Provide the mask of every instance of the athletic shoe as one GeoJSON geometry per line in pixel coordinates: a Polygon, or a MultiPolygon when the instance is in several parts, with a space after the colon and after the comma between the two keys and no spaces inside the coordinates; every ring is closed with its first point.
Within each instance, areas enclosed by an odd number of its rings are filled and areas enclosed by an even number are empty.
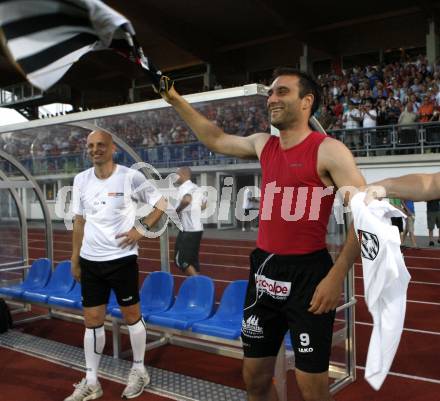
{"type": "Polygon", "coordinates": [[[95,385],[91,385],[87,384],[86,378],[83,378],[80,383],[74,384],[75,389],[73,393],[63,401],[85,401],[97,399],[103,395],[103,391],[99,382],[95,385]]]}
{"type": "Polygon", "coordinates": [[[434,242],[432,241],[431,241],[428,243],[430,244],[428,245],[433,247],[434,246],[434,242]]]}
{"type": "Polygon", "coordinates": [[[137,369],[132,368],[129,373],[127,385],[122,394],[121,397],[127,399],[135,398],[141,394],[146,386],[150,383],[150,378],[148,373],[145,369],[145,372],[142,372],[137,369]]]}

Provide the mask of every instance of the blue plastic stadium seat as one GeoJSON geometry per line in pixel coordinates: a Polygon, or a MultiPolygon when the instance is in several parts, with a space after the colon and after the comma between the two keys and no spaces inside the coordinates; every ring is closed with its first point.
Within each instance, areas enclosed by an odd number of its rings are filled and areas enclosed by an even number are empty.
{"type": "Polygon", "coordinates": [[[174,305],[167,311],[157,314],[150,315],[147,319],[149,323],[182,330],[186,330],[196,322],[205,320],[212,315],[214,308],[214,283],[212,279],[206,276],[199,275],[186,278],[182,284],[177,295],[174,305]]]}
{"type": "Polygon", "coordinates": [[[192,331],[203,334],[229,339],[236,339],[240,336],[243,314],[243,308],[245,300],[245,296],[247,287],[247,280],[238,280],[229,284],[224,291],[218,308],[214,316],[206,320],[196,323],[192,327],[192,331]]]}
{"type": "Polygon", "coordinates": [[[34,261],[31,266],[29,270],[27,275],[24,280],[21,284],[7,287],[0,287],[0,294],[6,295],[11,297],[20,298],[25,291],[30,290],[35,290],[44,288],[47,284],[51,276],[51,261],[46,258],[41,258],[34,261]]]}
{"type": "Polygon", "coordinates": [[[286,335],[285,336],[285,346],[287,350],[291,350],[293,349],[292,344],[290,332],[291,331],[287,331],[286,335]]]}
{"type": "Polygon", "coordinates": [[[50,295],[63,295],[71,291],[75,283],[74,279],[71,273],[71,262],[67,260],[59,263],[54,271],[51,275],[50,279],[48,283],[44,288],[35,290],[26,290],[22,295],[22,299],[32,302],[37,302],[46,303],[50,295]]]}
{"type": "Polygon", "coordinates": [[[75,282],[73,289],[69,292],[63,295],[52,295],[48,297],[47,303],[51,305],[58,306],[66,308],[78,309],[82,309],[81,294],[81,283],[75,282]]]}
{"type": "Polygon", "coordinates": [[[111,290],[109,299],[106,310],[106,311],[109,315],[113,309],[117,307],[118,307],[118,302],[116,296],[116,295],[113,290],[111,290]]]}
{"type": "MultiPolygon", "coordinates": [[[[144,319],[146,320],[150,315],[166,311],[170,308],[174,300],[174,277],[168,272],[157,271],[149,274],[145,279],[142,286],[140,294],[141,304],[141,312],[144,319]]],[[[111,315],[118,318],[122,318],[122,314],[119,306],[112,308],[111,315]]]]}

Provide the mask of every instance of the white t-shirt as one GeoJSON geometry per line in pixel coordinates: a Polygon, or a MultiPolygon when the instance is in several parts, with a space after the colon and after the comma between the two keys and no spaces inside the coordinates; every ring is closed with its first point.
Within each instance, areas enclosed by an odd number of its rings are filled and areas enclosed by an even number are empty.
{"type": "Polygon", "coordinates": [[[345,124],[345,128],[347,129],[351,129],[358,128],[359,126],[359,122],[353,118],[358,118],[361,116],[359,110],[354,108],[355,109],[345,111],[343,117],[344,121],[346,121],[345,124]]]}
{"type": "Polygon", "coordinates": [[[391,225],[390,217],[401,217],[405,215],[385,201],[372,201],[367,207],[364,202],[365,193],[359,193],[352,198],[350,206],[353,213],[353,219],[355,230],[361,246],[361,257],[364,282],[365,302],[373,318],[373,325],[367,357],[365,371],[365,378],[375,390],[379,390],[389,371],[398,347],[404,325],[408,284],[411,278],[406,268],[400,248],[400,237],[397,227],[391,225]]]}
{"type": "Polygon", "coordinates": [[[206,201],[206,199],[200,188],[190,180],[187,180],[179,186],[178,195],[179,204],[185,195],[191,195],[192,198],[191,203],[181,210],[180,217],[183,227],[183,231],[194,232],[203,231],[203,225],[201,221],[201,209],[202,203],[206,201]]]}
{"type": "Polygon", "coordinates": [[[243,209],[252,209],[254,205],[253,205],[251,189],[250,191],[249,187],[246,187],[243,193],[243,203],[242,205],[243,209]]]}
{"type": "Polygon", "coordinates": [[[144,175],[137,171],[117,164],[116,168],[111,176],[106,179],[100,179],[96,177],[93,167],[82,172],[75,176],[73,185],[72,202],[72,210],[74,214],[83,216],[86,221],[84,229],[84,235],[80,252],[80,256],[86,259],[94,261],[103,261],[112,260],[130,255],[138,255],[138,246],[122,248],[118,245],[124,238],[115,238],[116,235],[126,232],[133,228],[136,216],[136,209],[146,204],[154,206],[162,196],[153,184],[146,179],[144,175]]]}
{"type": "Polygon", "coordinates": [[[368,114],[365,112],[363,116],[363,127],[366,128],[376,127],[376,120],[373,119],[369,116],[371,115],[376,117],[377,119],[377,113],[375,109],[370,109],[368,114]]]}

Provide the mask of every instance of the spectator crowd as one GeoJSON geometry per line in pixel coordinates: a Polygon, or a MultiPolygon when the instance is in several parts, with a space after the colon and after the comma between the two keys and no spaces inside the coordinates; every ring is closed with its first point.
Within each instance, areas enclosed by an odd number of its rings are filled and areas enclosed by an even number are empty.
{"type": "MultiPolygon", "coordinates": [[[[417,122],[439,121],[440,113],[440,63],[432,66],[428,64],[425,56],[419,56],[413,60],[404,60],[382,65],[355,67],[342,70],[340,74],[333,72],[320,75],[318,79],[323,91],[323,103],[315,115],[326,130],[369,128],[392,124],[408,125],[417,122]]],[[[197,140],[191,131],[171,108],[164,108],[100,118],[95,122],[100,126],[118,135],[133,147],[152,149],[165,145],[176,145],[193,143],[197,140]]],[[[0,135],[0,149],[19,157],[36,157],[59,156],[84,152],[85,136],[80,130],[66,126],[57,126],[40,128],[36,136],[35,128],[30,136],[26,131],[0,135]]],[[[266,99],[261,96],[252,96],[198,103],[198,109],[213,122],[229,133],[245,136],[255,132],[269,132],[270,128],[266,107],[266,99]]],[[[352,149],[361,147],[362,138],[359,133],[353,132],[348,144],[352,149]]]]}
{"type": "Polygon", "coordinates": [[[419,56],[414,60],[397,61],[391,64],[360,67],[345,69],[338,75],[334,72],[320,75],[318,79],[323,91],[323,101],[322,106],[316,115],[323,126],[328,130],[343,129],[367,128],[395,124],[411,124],[415,122],[422,122],[439,121],[440,101],[440,62],[433,66],[429,65],[425,56],[419,56]]]}
{"type": "MultiPolygon", "coordinates": [[[[132,147],[153,148],[162,145],[176,145],[196,142],[196,137],[172,109],[168,108],[149,110],[141,112],[104,117],[97,120],[96,124],[119,136],[132,147]]],[[[0,135],[0,148],[13,155],[20,157],[32,156],[37,157],[57,156],[83,152],[86,139],[82,131],[62,124],[51,127],[36,128],[31,131],[22,131],[0,135]]],[[[255,132],[268,132],[270,129],[265,105],[266,101],[264,97],[258,96],[199,103],[198,109],[213,122],[227,132],[242,136],[246,136],[255,132]]]]}

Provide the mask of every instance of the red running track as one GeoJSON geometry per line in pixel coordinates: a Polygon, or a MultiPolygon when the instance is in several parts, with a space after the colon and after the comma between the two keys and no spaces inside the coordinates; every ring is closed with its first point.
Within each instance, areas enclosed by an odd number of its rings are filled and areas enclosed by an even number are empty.
{"type": "MultiPolygon", "coordinates": [[[[405,260],[412,279],[409,286],[405,326],[400,345],[389,375],[380,391],[375,393],[363,379],[363,372],[371,329],[371,318],[366,307],[363,296],[362,270],[360,264],[355,265],[355,291],[358,302],[356,309],[356,324],[358,379],[355,383],[342,391],[335,397],[339,401],[368,401],[440,401],[440,369],[438,363],[440,351],[440,250],[430,249],[413,250],[407,249],[405,253],[405,260]]],[[[249,254],[254,246],[253,241],[206,239],[202,241],[200,256],[202,273],[215,279],[218,300],[227,284],[231,281],[239,279],[247,279],[249,254]]],[[[160,269],[159,240],[143,239],[141,243],[139,262],[141,279],[150,272],[160,269]]],[[[55,262],[70,258],[71,232],[56,232],[54,236],[55,262]]],[[[36,258],[45,256],[43,233],[33,229],[29,235],[30,258],[36,258]]],[[[172,272],[176,277],[176,291],[184,277],[173,265],[172,272]]],[[[170,243],[171,257],[174,241],[172,237],[170,243]]]]}

